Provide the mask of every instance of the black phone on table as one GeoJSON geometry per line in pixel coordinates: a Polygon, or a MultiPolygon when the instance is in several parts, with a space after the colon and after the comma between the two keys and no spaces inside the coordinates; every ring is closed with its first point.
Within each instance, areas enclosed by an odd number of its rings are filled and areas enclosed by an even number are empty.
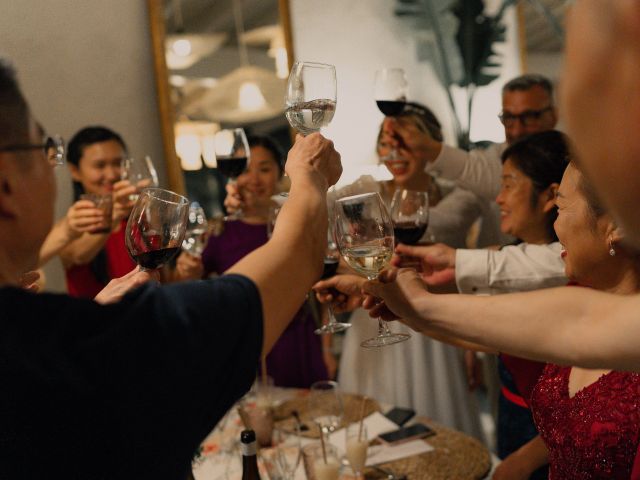
{"type": "Polygon", "coordinates": [[[378,438],[386,444],[397,444],[417,439],[425,438],[436,434],[436,432],[424,424],[418,423],[413,425],[389,432],[378,435],[378,438]]]}
{"type": "Polygon", "coordinates": [[[403,408],[397,407],[393,408],[385,414],[387,418],[399,426],[403,426],[406,422],[415,416],[415,411],[408,408],[403,408]]]}

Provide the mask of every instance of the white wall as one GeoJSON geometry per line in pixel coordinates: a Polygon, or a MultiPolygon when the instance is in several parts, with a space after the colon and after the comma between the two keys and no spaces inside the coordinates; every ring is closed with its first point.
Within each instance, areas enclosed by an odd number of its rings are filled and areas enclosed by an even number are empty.
{"type": "MultiPolygon", "coordinates": [[[[103,124],[123,134],[132,155],[151,154],[163,184],[165,176],[160,129],[157,111],[150,37],[145,2],[141,0],[21,0],[4,2],[0,16],[0,55],[12,60],[18,71],[20,81],[34,113],[49,133],[59,133],[67,139],[81,128],[90,124],[103,124]]],[[[66,212],[71,200],[71,182],[66,168],[62,167],[56,172],[58,179],[58,199],[56,205],[56,218],[60,218],[66,212]]],[[[49,289],[59,291],[65,290],[64,279],[58,260],[54,260],[46,268],[49,289]]]]}
{"type": "MultiPolygon", "coordinates": [[[[298,60],[317,61],[336,65],[338,81],[338,103],[333,123],[323,132],[332,139],[342,154],[344,173],[340,183],[349,182],[364,172],[384,175],[384,169],[376,168],[375,139],[383,115],[377,110],[373,97],[373,77],[376,70],[383,67],[400,67],[406,70],[410,86],[409,98],[432,107],[445,127],[445,137],[450,143],[454,141],[450,109],[443,89],[429,64],[416,62],[415,31],[408,27],[408,23],[392,15],[395,1],[387,0],[290,0],[295,53],[298,60]]],[[[500,108],[500,90],[503,83],[521,72],[514,11],[505,18],[508,26],[507,42],[501,50],[504,54],[504,67],[500,78],[477,93],[473,118],[472,140],[504,140],[504,132],[497,118],[500,108]]],[[[486,3],[491,10],[500,2],[491,0],[486,3]]]]}

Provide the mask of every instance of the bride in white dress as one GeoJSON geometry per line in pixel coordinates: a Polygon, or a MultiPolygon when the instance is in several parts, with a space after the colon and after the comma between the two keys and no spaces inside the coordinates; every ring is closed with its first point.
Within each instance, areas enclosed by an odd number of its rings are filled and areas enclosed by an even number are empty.
{"type": "MultiPolygon", "coordinates": [[[[377,334],[377,323],[366,311],[359,309],[351,314],[352,327],[347,330],[343,343],[338,380],[343,391],[367,395],[381,402],[395,406],[411,408],[421,415],[481,439],[482,435],[475,398],[468,390],[461,350],[412,332],[412,337],[404,343],[373,349],[365,349],[360,346],[361,341],[377,334]]],[[[430,206],[429,227],[423,239],[445,243],[453,247],[464,248],[469,228],[482,213],[482,201],[471,192],[438,182],[424,171],[424,164],[381,130],[377,145],[377,153],[393,176],[393,181],[378,182],[369,176],[360,177],[357,181],[332,193],[333,199],[368,192],[379,192],[388,207],[396,187],[429,192],[430,206]]],[[[402,116],[404,121],[413,121],[418,128],[427,129],[432,136],[442,138],[439,122],[429,110],[417,104],[410,104],[409,113],[402,116]]],[[[394,331],[410,332],[409,328],[396,322],[393,326],[394,331]]]]}

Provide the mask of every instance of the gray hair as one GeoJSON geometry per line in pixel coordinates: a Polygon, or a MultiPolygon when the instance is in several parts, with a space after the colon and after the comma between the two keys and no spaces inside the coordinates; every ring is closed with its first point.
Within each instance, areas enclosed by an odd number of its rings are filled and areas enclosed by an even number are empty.
{"type": "Polygon", "coordinates": [[[512,79],[505,84],[502,89],[502,93],[516,91],[526,91],[536,86],[540,87],[547,92],[550,98],[553,99],[553,86],[551,81],[545,76],[538,74],[525,74],[520,76],[519,76],[512,79]]]}

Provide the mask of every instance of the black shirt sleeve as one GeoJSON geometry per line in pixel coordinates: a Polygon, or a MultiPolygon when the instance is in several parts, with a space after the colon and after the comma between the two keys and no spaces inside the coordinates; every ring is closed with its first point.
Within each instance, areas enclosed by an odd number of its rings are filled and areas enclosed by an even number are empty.
{"type": "MultiPolygon", "coordinates": [[[[58,295],[33,295],[14,289],[0,289],[0,303],[8,313],[0,324],[0,373],[9,383],[0,398],[0,421],[5,430],[0,435],[0,449],[10,444],[18,457],[22,448],[33,453],[33,444],[46,444],[52,461],[69,462],[81,470],[84,457],[94,465],[101,460],[108,462],[107,478],[136,471],[148,478],[152,474],[162,478],[181,478],[197,445],[238,398],[247,391],[253,380],[262,345],[262,314],[259,290],[249,279],[235,274],[211,280],[183,283],[162,287],[149,285],[134,291],[117,304],[106,306],[58,295]]],[[[68,462],[64,468],[69,477],[68,462]]]]}

